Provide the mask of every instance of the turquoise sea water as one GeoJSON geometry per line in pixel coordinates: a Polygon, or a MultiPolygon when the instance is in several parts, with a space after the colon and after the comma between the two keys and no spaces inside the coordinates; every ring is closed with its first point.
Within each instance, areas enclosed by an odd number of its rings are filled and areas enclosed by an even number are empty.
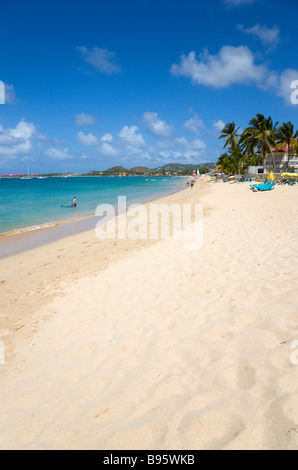
{"type": "Polygon", "coordinates": [[[12,230],[60,221],[84,215],[94,214],[98,204],[107,203],[117,208],[118,196],[126,196],[128,205],[134,202],[142,203],[186,188],[185,180],[182,185],[179,178],[107,177],[71,177],[67,178],[51,177],[52,178],[23,180],[15,178],[8,179],[4,178],[0,179],[0,233],[12,230]],[[61,204],[67,204],[71,202],[76,195],[77,203],[77,208],[69,208],[61,207],[61,204]]]}

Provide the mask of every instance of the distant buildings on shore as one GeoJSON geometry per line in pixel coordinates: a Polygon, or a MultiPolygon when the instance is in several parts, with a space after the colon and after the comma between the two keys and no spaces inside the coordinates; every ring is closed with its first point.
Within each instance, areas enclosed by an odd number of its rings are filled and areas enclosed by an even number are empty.
{"type": "MultiPolygon", "coordinates": [[[[283,147],[285,148],[279,150],[277,149],[272,149],[272,154],[268,153],[266,157],[266,172],[269,173],[275,169],[275,173],[282,173],[287,170],[291,173],[298,173],[298,156],[293,154],[289,155],[289,151],[288,146],[283,147]]],[[[248,168],[248,174],[259,174],[264,173],[264,166],[252,166],[248,168]]]]}

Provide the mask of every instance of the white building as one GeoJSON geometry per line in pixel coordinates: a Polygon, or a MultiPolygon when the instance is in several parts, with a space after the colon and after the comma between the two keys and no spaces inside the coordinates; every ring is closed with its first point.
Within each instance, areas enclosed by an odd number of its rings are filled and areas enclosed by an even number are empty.
{"type": "MultiPolygon", "coordinates": [[[[273,170],[273,159],[275,164],[275,173],[282,173],[286,171],[288,158],[288,145],[282,149],[278,150],[276,149],[272,149],[272,155],[267,153],[266,162],[266,173],[270,173],[271,170],[273,170]]],[[[288,171],[292,173],[298,173],[298,156],[291,155],[288,165],[288,171]]],[[[250,166],[248,169],[248,173],[254,175],[261,174],[265,172],[263,166],[250,166]]]]}

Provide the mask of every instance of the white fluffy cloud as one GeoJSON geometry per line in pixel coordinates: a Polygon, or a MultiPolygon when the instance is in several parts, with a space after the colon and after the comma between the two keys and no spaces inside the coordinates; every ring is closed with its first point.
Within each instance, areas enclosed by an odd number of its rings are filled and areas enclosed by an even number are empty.
{"type": "Polygon", "coordinates": [[[152,134],[153,134],[160,137],[169,137],[171,134],[172,130],[172,126],[171,126],[164,121],[160,119],[159,118],[157,113],[149,112],[145,112],[143,116],[143,121],[152,134]]]}
{"type": "Polygon", "coordinates": [[[220,88],[224,88],[236,83],[249,83],[253,82],[258,83],[265,79],[267,70],[265,66],[255,64],[254,56],[250,49],[244,46],[235,47],[231,46],[224,46],[217,55],[210,55],[206,50],[197,60],[195,51],[190,52],[187,56],[182,55],[179,64],[173,64],[170,71],[176,76],[183,76],[191,79],[196,84],[220,88]]]}
{"type": "Polygon", "coordinates": [[[191,142],[190,144],[191,148],[198,150],[201,150],[206,149],[207,146],[206,145],[204,142],[198,139],[196,139],[192,141],[191,142]]]}
{"type": "Polygon", "coordinates": [[[280,39],[279,33],[280,35],[280,29],[276,26],[270,28],[265,25],[256,24],[256,25],[250,28],[246,28],[242,25],[238,25],[237,28],[245,33],[259,38],[263,43],[264,44],[268,46],[276,46],[280,39]]]}
{"type": "Polygon", "coordinates": [[[225,125],[225,123],[221,120],[215,121],[214,119],[213,124],[213,128],[220,132],[221,132],[225,125]]]}
{"type": "Polygon", "coordinates": [[[28,123],[22,119],[18,124],[15,129],[10,129],[9,131],[11,135],[18,139],[28,140],[33,137],[33,135],[37,132],[35,127],[33,123],[28,123]]]}
{"type": "Polygon", "coordinates": [[[129,127],[128,126],[124,126],[119,133],[119,136],[122,141],[132,149],[133,148],[138,148],[143,147],[146,143],[144,139],[143,138],[142,134],[137,134],[138,127],[137,126],[133,126],[129,127]]]}
{"type": "Polygon", "coordinates": [[[28,155],[32,151],[33,147],[33,140],[38,140],[44,138],[38,132],[34,124],[26,122],[23,118],[15,128],[5,129],[0,125],[0,155],[7,157],[12,157],[23,154],[24,155],[28,155]]]}
{"type": "Polygon", "coordinates": [[[111,142],[113,140],[113,136],[109,133],[106,133],[101,139],[102,142],[111,142]]]}
{"type": "Polygon", "coordinates": [[[106,49],[99,49],[98,47],[94,47],[89,50],[83,46],[75,49],[84,57],[85,61],[93,66],[97,70],[102,73],[109,74],[117,73],[121,70],[119,66],[115,63],[116,54],[106,49]]]}
{"type": "Polygon", "coordinates": [[[55,148],[50,148],[45,151],[45,155],[50,158],[57,160],[62,160],[73,159],[74,157],[74,155],[70,153],[68,148],[66,148],[63,150],[55,148]]]}
{"type": "Polygon", "coordinates": [[[250,49],[244,46],[235,47],[229,46],[224,46],[217,55],[211,55],[206,51],[197,58],[195,52],[190,52],[187,56],[183,55],[180,60],[180,64],[173,64],[171,68],[172,73],[177,76],[183,76],[191,79],[194,84],[218,88],[225,88],[234,84],[243,84],[248,85],[252,84],[264,90],[273,91],[279,96],[285,99],[286,104],[291,104],[291,95],[293,91],[291,88],[291,82],[298,79],[298,70],[293,69],[289,69],[279,72],[270,69],[264,65],[256,65],[254,56],[250,49]]]}
{"type": "Polygon", "coordinates": [[[82,144],[88,146],[97,146],[99,143],[99,141],[97,137],[91,133],[85,134],[84,133],[80,131],[77,135],[77,140],[82,144]]]}
{"type": "Polygon", "coordinates": [[[175,138],[175,142],[179,145],[181,145],[185,147],[187,147],[189,144],[186,138],[184,137],[180,137],[182,138],[175,138]]]}
{"type": "Polygon", "coordinates": [[[196,135],[199,135],[202,128],[204,128],[204,125],[202,119],[201,119],[196,115],[195,115],[183,124],[184,129],[185,129],[192,132],[196,135]]]}
{"type": "Polygon", "coordinates": [[[196,139],[189,141],[184,137],[176,137],[174,141],[173,149],[168,148],[160,151],[158,153],[152,152],[157,159],[160,158],[167,161],[176,160],[191,162],[197,162],[195,163],[203,162],[202,157],[204,157],[205,151],[207,147],[204,141],[196,139]]]}
{"type": "Polygon", "coordinates": [[[82,113],[80,114],[76,114],[74,117],[74,121],[76,125],[81,126],[88,126],[93,124],[96,123],[96,118],[93,116],[89,114],[82,113]]]}
{"type": "Polygon", "coordinates": [[[103,154],[107,156],[117,156],[118,154],[118,152],[113,146],[106,142],[103,142],[99,148],[99,151],[103,154]]]}
{"type": "Polygon", "coordinates": [[[182,138],[176,138],[175,141],[177,144],[182,146],[188,149],[197,150],[202,150],[206,149],[206,144],[202,141],[199,139],[195,139],[190,142],[184,137],[180,137],[182,138]]]}
{"type": "Polygon", "coordinates": [[[181,151],[164,151],[160,152],[160,157],[167,162],[173,160],[188,161],[186,162],[192,163],[196,162],[197,163],[202,163],[206,161],[205,159],[202,159],[202,153],[198,151],[190,149],[191,150],[181,151]]]}

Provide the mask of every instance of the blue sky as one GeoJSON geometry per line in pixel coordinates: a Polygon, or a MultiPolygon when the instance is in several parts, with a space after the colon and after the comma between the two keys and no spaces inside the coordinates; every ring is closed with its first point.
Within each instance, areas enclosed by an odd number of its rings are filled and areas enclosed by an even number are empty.
{"type": "Polygon", "coordinates": [[[297,21],[298,5],[296,0],[213,0],[208,2],[195,0],[129,0],[71,1],[0,0],[1,18],[0,43],[0,79],[5,85],[5,103],[0,105],[0,173],[25,173],[29,164],[31,173],[58,171],[82,172],[119,165],[129,168],[140,164],[153,168],[169,162],[196,163],[216,160],[222,152],[222,143],[218,139],[219,131],[225,123],[233,121],[242,128],[259,112],[280,122],[292,121],[297,129],[298,105],[291,103],[291,82],[298,79],[297,46],[297,21]]]}

